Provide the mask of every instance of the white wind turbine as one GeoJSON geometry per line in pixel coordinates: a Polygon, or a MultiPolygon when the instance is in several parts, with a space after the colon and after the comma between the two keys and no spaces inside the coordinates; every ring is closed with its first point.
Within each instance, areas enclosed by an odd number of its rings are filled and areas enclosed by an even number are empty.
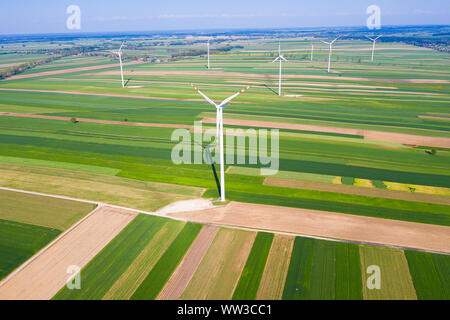
{"type": "Polygon", "coordinates": [[[118,55],[120,62],[121,78],[122,83],[122,87],[125,88],[124,76],[123,73],[122,56],[122,49],[124,45],[124,43],[123,41],[118,51],[116,52],[112,52],[118,55]]]}
{"type": "Polygon", "coordinates": [[[374,60],[374,54],[376,41],[381,37],[383,36],[381,35],[377,36],[379,37],[373,38],[367,36],[365,36],[373,42],[372,51],[371,61],[373,62],[374,60]]]}
{"type": "Polygon", "coordinates": [[[282,82],[282,61],[286,61],[287,62],[288,60],[284,58],[284,57],[281,53],[281,44],[279,41],[279,53],[278,57],[274,60],[271,62],[274,63],[277,61],[279,61],[280,62],[279,67],[279,91],[278,95],[281,96],[282,82]]]}
{"type": "Polygon", "coordinates": [[[313,61],[314,47],[314,43],[312,43],[311,46],[311,61],[313,61]]]}
{"type": "Polygon", "coordinates": [[[207,43],[207,68],[210,69],[210,40],[208,40],[207,43]]]}
{"type": "Polygon", "coordinates": [[[339,35],[338,37],[333,40],[334,41],[328,42],[321,40],[321,42],[322,42],[329,45],[329,51],[328,68],[328,72],[330,72],[331,64],[332,47],[333,43],[339,39],[340,37],[339,35]]]}
{"type": "Polygon", "coordinates": [[[196,91],[202,96],[212,105],[216,107],[216,142],[218,146],[219,144],[220,150],[220,199],[223,203],[225,200],[225,186],[224,157],[223,120],[223,109],[228,105],[226,104],[236,97],[250,88],[250,86],[247,87],[235,94],[222,101],[220,104],[217,104],[208,97],[198,89],[195,85],[191,84],[196,91]]]}

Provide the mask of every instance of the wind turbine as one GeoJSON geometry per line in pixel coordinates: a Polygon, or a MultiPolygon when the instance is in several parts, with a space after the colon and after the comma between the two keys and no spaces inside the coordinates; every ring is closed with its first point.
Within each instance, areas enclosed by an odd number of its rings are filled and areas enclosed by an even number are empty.
{"type": "Polygon", "coordinates": [[[207,60],[208,58],[207,64],[207,68],[210,69],[210,40],[208,40],[207,43],[207,60]]]}
{"type": "Polygon", "coordinates": [[[125,85],[123,73],[122,56],[122,49],[124,45],[124,43],[123,41],[118,51],[116,52],[112,52],[118,55],[120,62],[121,78],[122,83],[122,87],[125,88],[125,85]]]}
{"type": "Polygon", "coordinates": [[[376,41],[381,37],[383,36],[381,35],[377,36],[379,37],[373,38],[367,36],[365,36],[373,42],[372,51],[371,61],[373,62],[374,60],[374,54],[376,41]]]}
{"type": "Polygon", "coordinates": [[[198,89],[195,85],[191,84],[196,91],[198,93],[205,98],[206,102],[207,101],[216,108],[216,142],[220,149],[220,201],[225,202],[225,186],[224,157],[223,120],[223,110],[231,100],[232,100],[250,88],[250,86],[247,87],[233,95],[224,100],[219,104],[217,104],[208,97],[198,89]]]}
{"type": "Polygon", "coordinates": [[[332,47],[333,43],[338,40],[341,36],[338,36],[338,37],[333,40],[334,41],[328,42],[321,40],[321,42],[322,42],[329,45],[329,51],[328,68],[328,72],[330,72],[331,65],[331,61],[332,47]]]}
{"type": "Polygon", "coordinates": [[[274,63],[277,61],[279,61],[280,62],[279,67],[279,91],[278,95],[281,96],[282,80],[282,61],[286,61],[287,62],[288,60],[284,58],[282,54],[281,53],[281,44],[279,41],[279,53],[278,57],[274,60],[271,62],[274,63]]]}
{"type": "Polygon", "coordinates": [[[314,43],[312,43],[311,46],[311,61],[313,61],[314,47],[314,43]]]}

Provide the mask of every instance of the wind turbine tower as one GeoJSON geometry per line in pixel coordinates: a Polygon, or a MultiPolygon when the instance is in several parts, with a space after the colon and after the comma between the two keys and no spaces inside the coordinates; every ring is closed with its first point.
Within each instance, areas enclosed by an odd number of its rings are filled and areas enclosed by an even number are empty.
{"type": "Polygon", "coordinates": [[[328,72],[330,72],[331,66],[331,60],[332,50],[332,46],[336,40],[337,41],[340,37],[339,35],[338,37],[333,40],[334,41],[328,42],[321,40],[321,42],[322,42],[329,45],[329,51],[328,68],[328,72]]]}
{"type": "Polygon", "coordinates": [[[123,72],[122,55],[122,49],[124,45],[124,43],[123,41],[118,51],[116,52],[112,52],[118,55],[120,63],[121,76],[122,88],[125,88],[125,85],[123,72]]]}
{"type": "Polygon", "coordinates": [[[208,40],[207,45],[207,68],[210,69],[210,40],[208,40]]]}
{"type": "Polygon", "coordinates": [[[382,38],[382,35],[377,36],[379,37],[373,38],[366,36],[367,38],[373,42],[372,49],[371,61],[373,62],[374,60],[374,54],[376,42],[381,36],[382,38]]]}
{"type": "Polygon", "coordinates": [[[287,62],[288,60],[284,58],[284,57],[281,53],[281,44],[279,41],[279,52],[278,57],[274,60],[271,62],[274,63],[277,61],[279,61],[279,91],[278,95],[281,96],[282,90],[282,62],[285,61],[287,62]]]}
{"type": "Polygon", "coordinates": [[[224,159],[224,155],[223,122],[223,110],[231,100],[232,100],[250,88],[250,86],[242,90],[226,99],[219,104],[217,104],[199,90],[196,86],[191,84],[196,91],[198,93],[205,98],[206,102],[207,101],[216,108],[216,118],[217,116],[216,123],[216,141],[218,146],[220,150],[220,201],[224,202],[226,198],[225,197],[225,180],[224,159]]]}

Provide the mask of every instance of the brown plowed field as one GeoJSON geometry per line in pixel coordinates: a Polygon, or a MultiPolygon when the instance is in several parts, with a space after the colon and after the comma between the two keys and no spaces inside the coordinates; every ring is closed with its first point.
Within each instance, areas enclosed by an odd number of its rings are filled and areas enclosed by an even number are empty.
{"type": "Polygon", "coordinates": [[[377,218],[330,212],[276,206],[231,202],[227,206],[200,211],[176,213],[168,215],[174,217],[188,219],[198,222],[251,228],[259,230],[269,230],[297,234],[337,239],[351,241],[402,247],[450,253],[450,227],[377,218]]]}

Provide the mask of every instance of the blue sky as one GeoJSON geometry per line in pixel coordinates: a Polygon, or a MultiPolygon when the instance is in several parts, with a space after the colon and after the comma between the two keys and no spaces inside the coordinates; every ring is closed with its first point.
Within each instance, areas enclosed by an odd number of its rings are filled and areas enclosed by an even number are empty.
{"type": "Polygon", "coordinates": [[[0,34],[47,33],[74,32],[66,28],[67,17],[66,10],[69,5],[78,5],[81,9],[81,32],[137,31],[200,29],[255,28],[284,28],[340,26],[364,26],[367,18],[366,8],[373,3],[381,8],[382,25],[450,24],[450,1],[446,0],[317,0],[223,0],[219,1],[189,0],[166,0],[162,1],[144,0],[2,0],[0,11],[0,34]]]}

